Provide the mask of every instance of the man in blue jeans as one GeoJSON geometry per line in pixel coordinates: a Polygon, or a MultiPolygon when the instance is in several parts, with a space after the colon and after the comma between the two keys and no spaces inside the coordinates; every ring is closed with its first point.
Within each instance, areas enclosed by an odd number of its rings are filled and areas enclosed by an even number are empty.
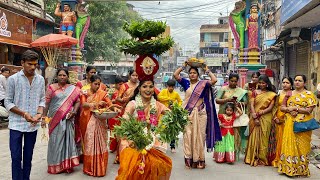
{"type": "Polygon", "coordinates": [[[42,116],[44,105],[45,107],[45,82],[43,77],[35,73],[35,70],[38,63],[39,56],[35,51],[27,50],[22,54],[21,63],[24,69],[9,77],[7,83],[7,88],[5,102],[4,101],[6,107],[9,112],[10,146],[12,165],[12,180],[30,180],[31,165],[34,146],[36,141],[37,131],[39,127],[39,122],[42,116]]]}

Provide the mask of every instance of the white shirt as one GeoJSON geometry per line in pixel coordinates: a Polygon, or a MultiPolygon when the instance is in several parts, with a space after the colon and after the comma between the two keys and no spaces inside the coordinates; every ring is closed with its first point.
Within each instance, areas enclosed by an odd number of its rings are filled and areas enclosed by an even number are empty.
{"type": "Polygon", "coordinates": [[[7,81],[6,77],[1,74],[0,77],[0,100],[3,100],[5,98],[7,85],[7,81]]]}

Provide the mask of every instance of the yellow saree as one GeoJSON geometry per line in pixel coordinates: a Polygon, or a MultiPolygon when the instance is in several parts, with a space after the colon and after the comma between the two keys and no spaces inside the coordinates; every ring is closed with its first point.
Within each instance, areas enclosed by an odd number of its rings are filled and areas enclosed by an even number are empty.
{"type": "Polygon", "coordinates": [[[280,161],[280,155],[281,151],[283,134],[284,124],[284,117],[285,113],[280,110],[281,106],[286,95],[286,93],[282,91],[280,91],[278,98],[277,96],[276,106],[277,112],[276,110],[275,118],[279,119],[280,124],[276,124],[276,130],[275,128],[276,134],[276,147],[275,158],[272,162],[272,166],[274,167],[278,167],[279,159],[280,161]]]}
{"type": "MultiPolygon", "coordinates": [[[[260,126],[256,126],[252,117],[250,120],[249,125],[250,129],[250,133],[247,148],[245,159],[245,163],[252,165],[250,166],[264,165],[268,165],[268,161],[267,157],[268,151],[268,147],[269,137],[271,128],[272,116],[273,118],[272,112],[265,114],[260,117],[260,126]]],[[[258,112],[264,110],[269,107],[270,103],[275,99],[276,93],[270,91],[256,95],[256,97],[252,99],[254,102],[255,112],[258,112]]]]}
{"type": "MultiPolygon", "coordinates": [[[[304,132],[296,133],[293,132],[293,125],[295,121],[300,122],[304,122],[309,120],[313,118],[313,114],[298,114],[295,118],[289,113],[285,113],[285,125],[283,135],[281,152],[278,170],[279,173],[283,173],[289,176],[310,176],[310,172],[308,166],[309,162],[308,155],[311,150],[311,137],[312,131],[308,131],[304,132]]],[[[287,106],[294,106],[300,108],[304,108],[311,107],[316,105],[316,100],[314,94],[309,91],[304,92],[299,94],[296,94],[290,97],[287,102],[287,106]]]]}

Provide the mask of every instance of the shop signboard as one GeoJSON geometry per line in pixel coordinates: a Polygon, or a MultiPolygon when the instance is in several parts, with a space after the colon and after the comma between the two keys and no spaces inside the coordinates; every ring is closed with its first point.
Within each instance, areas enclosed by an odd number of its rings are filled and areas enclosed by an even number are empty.
{"type": "Polygon", "coordinates": [[[320,51],[320,25],[317,26],[312,28],[312,51],[320,51]]]}
{"type": "Polygon", "coordinates": [[[177,57],[177,66],[182,66],[184,62],[186,62],[188,58],[187,56],[181,56],[177,57]]]}
{"type": "Polygon", "coordinates": [[[0,7],[0,42],[10,44],[21,46],[29,47],[29,45],[32,41],[33,21],[32,19],[26,17],[7,10],[0,7]]]}
{"type": "Polygon", "coordinates": [[[228,55],[226,54],[220,54],[214,53],[212,54],[204,54],[204,57],[228,57],[228,55]]]}
{"type": "Polygon", "coordinates": [[[212,57],[206,57],[205,59],[207,66],[222,66],[223,59],[222,58],[212,57]]]}
{"type": "Polygon", "coordinates": [[[282,0],[281,15],[280,20],[280,24],[283,25],[293,16],[298,13],[298,12],[312,1],[313,0],[282,0]]]}

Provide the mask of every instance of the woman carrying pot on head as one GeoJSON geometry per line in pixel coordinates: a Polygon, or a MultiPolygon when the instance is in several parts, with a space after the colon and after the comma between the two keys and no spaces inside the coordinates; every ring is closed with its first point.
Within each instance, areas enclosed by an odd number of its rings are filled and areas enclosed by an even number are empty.
{"type": "Polygon", "coordinates": [[[278,172],[285,174],[292,177],[295,176],[310,176],[310,171],[308,167],[309,163],[308,155],[311,150],[311,137],[313,129],[319,128],[319,125],[314,118],[312,112],[314,108],[317,104],[316,98],[314,94],[306,89],[305,87],[307,80],[305,75],[295,75],[294,82],[295,90],[292,91],[292,95],[283,104],[281,107],[281,111],[285,112],[285,122],[283,134],[282,145],[281,149],[280,160],[278,164],[278,172]]]}
{"type": "MultiPolygon", "coordinates": [[[[216,98],[216,103],[219,104],[219,114],[223,114],[227,103],[233,103],[239,107],[245,107],[247,104],[248,99],[247,96],[247,91],[237,86],[238,84],[239,79],[239,75],[234,73],[229,75],[229,82],[227,86],[223,86],[223,87],[219,89],[216,98]]],[[[239,156],[240,152],[245,153],[247,138],[244,134],[245,130],[246,130],[247,126],[242,126],[244,127],[235,127],[234,130],[235,142],[236,158],[239,159],[239,156]]],[[[242,112],[245,113],[247,112],[242,112]]]]}
{"type": "Polygon", "coordinates": [[[185,109],[189,111],[189,117],[190,123],[186,126],[183,137],[185,164],[187,168],[192,168],[205,169],[205,141],[206,143],[208,152],[212,150],[216,142],[222,140],[221,134],[216,112],[213,94],[211,86],[215,84],[217,80],[214,74],[209,70],[207,66],[203,66],[203,70],[210,76],[211,80],[199,80],[199,73],[198,68],[192,67],[188,70],[189,74],[189,80],[180,77],[180,73],[186,68],[187,64],[188,63],[184,63],[183,67],[178,68],[174,73],[174,77],[184,89],[186,92],[184,101],[182,105],[185,109]]]}
{"type": "MultiPolygon", "coordinates": [[[[170,178],[172,166],[172,160],[162,152],[163,148],[162,148],[160,143],[154,142],[154,144],[150,150],[139,151],[133,147],[130,147],[130,143],[128,140],[122,139],[122,148],[120,152],[120,165],[116,179],[117,180],[128,180],[126,179],[143,180],[152,179],[167,180],[170,178]],[[140,165],[143,160],[145,165],[142,168],[140,165]]],[[[148,123],[149,131],[151,126],[158,123],[162,114],[169,110],[166,106],[157,101],[157,97],[154,90],[154,83],[153,79],[145,79],[141,79],[138,86],[135,90],[130,102],[127,104],[123,118],[128,119],[131,114],[140,121],[148,123]],[[151,122],[151,119],[156,120],[151,122]]]]}

